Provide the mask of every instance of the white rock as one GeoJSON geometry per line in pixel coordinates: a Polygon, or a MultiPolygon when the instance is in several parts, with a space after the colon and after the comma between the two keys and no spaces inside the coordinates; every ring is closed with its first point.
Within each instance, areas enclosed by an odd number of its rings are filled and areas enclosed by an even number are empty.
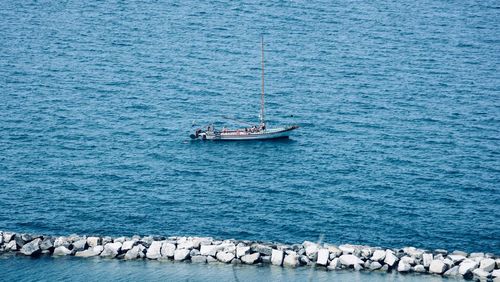
{"type": "Polygon", "coordinates": [[[345,244],[344,245],[340,245],[339,247],[340,251],[341,249],[344,255],[348,254],[352,254],[354,253],[356,249],[353,245],[345,244]]]}
{"type": "Polygon", "coordinates": [[[248,246],[240,246],[242,247],[237,247],[236,250],[236,257],[239,258],[250,253],[250,247],[248,246]]]}
{"type": "Polygon", "coordinates": [[[122,245],[122,251],[127,251],[132,249],[134,245],[137,241],[135,240],[126,240],[128,241],[124,241],[122,245]]]}
{"type": "Polygon", "coordinates": [[[317,263],[318,265],[322,265],[326,266],[328,263],[329,256],[329,252],[328,249],[319,249],[318,252],[317,259],[317,263]]]}
{"type": "Polygon", "coordinates": [[[60,246],[63,246],[67,248],[70,244],[70,243],[66,237],[61,236],[57,238],[56,239],[54,242],[54,248],[56,248],[60,246]]]}
{"type": "Polygon", "coordinates": [[[362,264],[363,262],[361,259],[354,255],[341,255],[339,258],[339,260],[342,265],[349,266],[353,266],[357,264],[362,264]]]}
{"type": "Polygon", "coordinates": [[[411,268],[411,265],[409,263],[402,260],[401,260],[398,265],[397,270],[400,272],[409,272],[411,268]]]}
{"type": "Polygon", "coordinates": [[[427,253],[425,253],[421,256],[423,256],[423,263],[424,267],[429,267],[431,262],[432,262],[433,258],[433,254],[427,253]]]}
{"type": "Polygon", "coordinates": [[[335,270],[340,268],[341,266],[341,264],[339,258],[334,258],[329,264],[327,268],[329,269],[327,270],[335,270]]]}
{"type": "Polygon", "coordinates": [[[305,247],[305,249],[306,255],[311,259],[315,258],[317,254],[318,250],[318,248],[317,244],[311,244],[305,247]]]}
{"type": "Polygon", "coordinates": [[[86,249],[87,241],[86,239],[81,239],[72,243],[73,247],[72,251],[81,251],[86,249]]]}
{"type": "Polygon", "coordinates": [[[353,267],[355,271],[359,271],[364,268],[363,267],[361,264],[355,264],[353,267]]]}
{"type": "Polygon", "coordinates": [[[146,253],[146,257],[149,259],[153,259],[151,260],[157,259],[161,257],[161,249],[163,242],[164,241],[153,241],[148,249],[146,253]]]}
{"type": "Polygon", "coordinates": [[[495,267],[495,260],[490,258],[486,258],[482,260],[481,260],[480,264],[479,269],[481,269],[487,272],[491,272],[495,267]]]}
{"type": "Polygon", "coordinates": [[[409,266],[414,265],[416,264],[416,263],[414,258],[412,257],[406,256],[404,256],[399,260],[405,263],[411,265],[409,266]]]}
{"type": "Polygon", "coordinates": [[[177,247],[177,249],[188,249],[190,250],[194,248],[194,242],[191,240],[187,240],[183,242],[178,244],[177,247]]]}
{"type": "Polygon", "coordinates": [[[299,264],[299,256],[295,253],[291,253],[287,255],[286,255],[283,261],[283,266],[287,267],[291,267],[293,268],[298,266],[299,264]]]}
{"type": "Polygon", "coordinates": [[[248,264],[253,264],[259,259],[260,255],[260,253],[255,253],[251,254],[245,255],[240,258],[243,263],[248,264]]]}
{"type": "Polygon", "coordinates": [[[383,250],[375,250],[371,258],[372,261],[381,261],[385,259],[386,252],[383,250]]]}
{"type": "Polygon", "coordinates": [[[223,245],[223,251],[225,252],[229,252],[235,254],[236,252],[236,245],[233,243],[227,243],[225,244],[221,244],[222,247],[223,245]]]}
{"type": "Polygon", "coordinates": [[[458,276],[459,274],[459,266],[455,266],[446,271],[443,275],[446,276],[458,276]]]}
{"type": "Polygon", "coordinates": [[[4,232],[2,236],[3,236],[4,242],[7,243],[11,241],[15,233],[9,232],[4,232]]]}
{"type": "Polygon", "coordinates": [[[100,255],[102,257],[106,257],[113,258],[117,256],[121,248],[122,244],[123,243],[117,242],[113,243],[106,243],[108,244],[104,245],[104,249],[100,255]]]}
{"type": "Polygon", "coordinates": [[[89,247],[94,247],[100,245],[101,239],[100,237],[88,237],[87,239],[87,243],[89,247]]]}
{"type": "Polygon", "coordinates": [[[217,259],[222,262],[227,263],[231,262],[235,257],[234,253],[222,251],[218,251],[216,257],[217,259]]]}
{"type": "Polygon", "coordinates": [[[327,246],[328,251],[330,252],[330,256],[332,259],[341,255],[342,255],[342,250],[341,250],[337,247],[333,245],[328,245],[330,246],[327,246]],[[333,256],[333,258],[331,257],[333,256]]]}
{"type": "Polygon", "coordinates": [[[486,255],[485,254],[481,252],[477,252],[475,253],[471,253],[469,256],[469,258],[474,258],[478,257],[482,258],[486,255]]]}
{"type": "Polygon", "coordinates": [[[189,249],[176,249],[174,253],[174,260],[177,261],[182,261],[188,258],[190,251],[189,249]]]}
{"type": "Polygon", "coordinates": [[[416,249],[415,247],[405,247],[407,248],[403,248],[403,251],[410,256],[417,259],[421,258],[424,252],[424,251],[420,249],[416,249]]]}
{"type": "Polygon", "coordinates": [[[271,258],[271,263],[274,265],[281,266],[283,261],[284,255],[283,251],[281,250],[277,250],[273,249],[272,251],[271,258]]]}
{"type": "Polygon", "coordinates": [[[433,260],[430,265],[429,268],[429,272],[439,274],[445,273],[444,272],[447,268],[447,266],[443,261],[439,260],[433,260]]]}
{"type": "Polygon", "coordinates": [[[176,248],[177,247],[173,244],[168,242],[163,242],[161,249],[161,256],[165,258],[165,257],[169,257],[170,258],[174,257],[176,248]]]}
{"type": "Polygon", "coordinates": [[[398,258],[394,255],[392,251],[388,250],[386,250],[386,254],[385,256],[384,263],[392,267],[398,260],[398,258]]]}
{"type": "Polygon", "coordinates": [[[40,245],[41,239],[39,238],[37,238],[23,245],[20,251],[23,254],[29,256],[35,256],[41,253],[40,245]]]}
{"type": "Polygon", "coordinates": [[[372,270],[377,270],[381,268],[382,268],[382,264],[377,261],[374,261],[370,263],[369,269],[372,270]]]}
{"type": "Polygon", "coordinates": [[[124,257],[125,260],[129,260],[136,259],[139,255],[140,249],[139,245],[132,247],[132,249],[128,250],[124,257]]]}
{"type": "Polygon", "coordinates": [[[372,254],[373,252],[371,248],[363,248],[361,251],[361,255],[366,258],[369,258],[372,254]]]}
{"type": "Polygon", "coordinates": [[[200,248],[200,253],[201,255],[210,256],[216,256],[216,254],[218,251],[223,249],[225,247],[218,245],[201,245],[200,248]]]}
{"type": "Polygon", "coordinates": [[[492,277],[500,277],[500,269],[496,269],[492,271],[492,277]]]}
{"type": "Polygon", "coordinates": [[[453,255],[448,255],[448,258],[455,264],[462,262],[466,257],[462,255],[452,254],[453,255]]]}
{"type": "Polygon", "coordinates": [[[69,255],[73,252],[64,246],[59,246],[54,249],[53,255],[56,256],[64,256],[69,255]]]}
{"type": "Polygon", "coordinates": [[[452,260],[448,258],[446,258],[442,261],[447,265],[447,268],[452,268],[450,267],[454,266],[454,264],[452,260]]]}
{"type": "Polygon", "coordinates": [[[417,265],[414,267],[414,271],[417,272],[421,273],[426,272],[426,270],[424,266],[422,265],[417,265]]]}
{"type": "Polygon", "coordinates": [[[478,268],[473,271],[474,276],[484,279],[489,277],[490,275],[490,273],[485,271],[485,270],[478,268]]]}
{"type": "Polygon", "coordinates": [[[500,269],[500,258],[496,258],[498,259],[495,259],[496,264],[496,268],[500,269]]]}
{"type": "Polygon", "coordinates": [[[76,257],[90,257],[99,256],[101,252],[102,252],[104,247],[100,245],[97,245],[86,250],[77,252],[75,254],[76,257]]]}
{"type": "Polygon", "coordinates": [[[473,271],[479,265],[475,261],[470,259],[466,259],[460,263],[459,272],[461,275],[465,275],[468,273],[473,271]]]}

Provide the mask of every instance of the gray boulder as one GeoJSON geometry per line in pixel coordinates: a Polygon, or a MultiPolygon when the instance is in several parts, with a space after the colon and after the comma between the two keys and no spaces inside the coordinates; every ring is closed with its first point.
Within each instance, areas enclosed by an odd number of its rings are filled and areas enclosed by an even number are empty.
{"type": "Polygon", "coordinates": [[[207,257],[205,256],[199,255],[195,255],[197,256],[191,256],[191,262],[196,263],[207,263],[207,257]]]}
{"type": "Polygon", "coordinates": [[[41,239],[39,238],[37,238],[28,243],[24,244],[20,251],[23,254],[27,256],[36,256],[40,254],[41,252],[40,245],[41,239]]]}
{"type": "Polygon", "coordinates": [[[54,239],[50,237],[46,237],[48,238],[44,238],[40,244],[40,247],[42,251],[51,250],[54,246],[54,239]]]}
{"type": "Polygon", "coordinates": [[[272,252],[272,248],[268,246],[261,244],[254,244],[251,246],[251,250],[254,252],[258,252],[262,255],[269,256],[271,256],[272,252]]]}

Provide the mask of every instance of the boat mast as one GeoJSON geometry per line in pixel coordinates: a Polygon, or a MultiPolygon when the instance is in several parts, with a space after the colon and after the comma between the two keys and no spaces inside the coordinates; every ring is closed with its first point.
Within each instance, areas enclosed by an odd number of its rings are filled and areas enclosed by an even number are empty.
{"type": "Polygon", "coordinates": [[[264,124],[265,123],[264,108],[264,50],[263,35],[261,38],[261,60],[262,68],[261,66],[262,71],[261,86],[261,109],[260,120],[260,124],[264,124]]]}

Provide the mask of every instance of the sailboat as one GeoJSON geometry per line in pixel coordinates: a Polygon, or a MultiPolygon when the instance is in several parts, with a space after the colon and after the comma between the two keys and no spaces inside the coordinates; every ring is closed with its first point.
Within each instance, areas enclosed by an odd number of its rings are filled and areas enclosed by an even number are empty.
{"type": "Polygon", "coordinates": [[[259,124],[255,125],[249,124],[249,127],[234,129],[226,129],[228,128],[216,129],[213,125],[209,125],[204,128],[198,128],[195,132],[190,135],[192,139],[229,141],[252,140],[266,140],[284,138],[289,138],[291,132],[300,127],[296,125],[287,125],[279,127],[268,128],[265,119],[265,107],[264,76],[264,43],[262,37],[261,42],[261,65],[262,63],[261,90],[260,117],[259,124]]]}

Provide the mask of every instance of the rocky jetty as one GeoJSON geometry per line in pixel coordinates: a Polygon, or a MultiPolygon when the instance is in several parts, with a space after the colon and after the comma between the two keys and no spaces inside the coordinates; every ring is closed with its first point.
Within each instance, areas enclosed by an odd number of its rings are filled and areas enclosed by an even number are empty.
{"type": "Polygon", "coordinates": [[[436,250],[432,251],[410,247],[395,249],[346,244],[338,246],[330,244],[320,244],[308,241],[292,245],[229,239],[225,240],[218,240],[208,237],[169,237],[155,236],[109,237],[72,235],[68,236],[46,236],[0,231],[0,253],[13,253],[34,257],[49,255],[55,256],[96,257],[130,260],[142,259],[149,260],[170,260],[200,263],[253,264],[266,264],[291,268],[304,266],[331,271],[349,269],[356,271],[369,271],[409,273],[416,273],[477,280],[482,281],[500,281],[500,257],[490,253],[468,253],[457,251],[436,250]]]}

